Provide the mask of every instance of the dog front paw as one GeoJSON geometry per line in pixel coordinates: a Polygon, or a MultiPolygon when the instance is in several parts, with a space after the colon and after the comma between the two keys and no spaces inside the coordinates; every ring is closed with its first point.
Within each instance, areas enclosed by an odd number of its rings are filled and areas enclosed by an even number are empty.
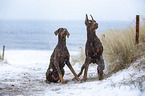
{"type": "Polygon", "coordinates": [[[71,80],[75,80],[80,81],[82,80],[78,77],[75,77],[71,80]]]}
{"type": "Polygon", "coordinates": [[[88,78],[83,78],[82,81],[86,81],[87,79],[88,78]]]}
{"type": "Polygon", "coordinates": [[[77,81],[81,81],[79,77],[75,77],[75,78],[77,81]]]}
{"type": "Polygon", "coordinates": [[[46,83],[50,84],[50,81],[46,80],[46,83]]]}
{"type": "Polygon", "coordinates": [[[65,84],[68,83],[64,80],[61,81],[62,84],[65,84]]]}

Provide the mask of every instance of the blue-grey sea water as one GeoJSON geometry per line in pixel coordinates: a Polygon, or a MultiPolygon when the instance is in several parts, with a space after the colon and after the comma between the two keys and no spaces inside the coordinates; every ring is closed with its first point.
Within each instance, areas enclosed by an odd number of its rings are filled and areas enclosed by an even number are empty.
{"type": "MultiPolygon", "coordinates": [[[[5,45],[7,50],[52,50],[54,49],[56,45],[58,40],[57,36],[54,35],[54,32],[59,28],[67,28],[70,34],[70,37],[66,39],[68,49],[73,51],[78,50],[79,50],[80,47],[84,48],[85,46],[86,39],[87,35],[86,27],[84,21],[47,21],[41,20],[43,21],[35,20],[0,20],[0,47],[2,50],[2,46],[5,45]]],[[[113,29],[121,29],[127,27],[129,27],[130,22],[126,21],[98,21],[98,30],[97,28],[96,33],[98,32],[103,34],[106,30],[113,29]]]]}

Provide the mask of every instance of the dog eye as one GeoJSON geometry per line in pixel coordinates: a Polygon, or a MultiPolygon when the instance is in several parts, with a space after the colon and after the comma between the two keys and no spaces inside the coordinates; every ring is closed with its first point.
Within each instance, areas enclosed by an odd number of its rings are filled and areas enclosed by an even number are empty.
{"type": "Polygon", "coordinates": [[[93,22],[90,21],[87,23],[91,24],[93,22]]]}

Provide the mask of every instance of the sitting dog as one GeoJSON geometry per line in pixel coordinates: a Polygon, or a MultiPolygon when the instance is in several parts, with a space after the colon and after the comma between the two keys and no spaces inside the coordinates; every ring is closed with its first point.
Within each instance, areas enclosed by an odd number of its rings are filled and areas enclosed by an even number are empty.
{"type": "Polygon", "coordinates": [[[98,27],[98,23],[94,20],[92,16],[91,15],[92,20],[88,20],[88,17],[86,13],[85,25],[87,26],[87,40],[85,50],[86,57],[85,61],[86,62],[82,65],[80,73],[78,74],[78,78],[82,73],[85,68],[85,70],[83,80],[85,81],[87,78],[87,74],[88,68],[90,63],[94,63],[98,64],[98,69],[97,67],[99,78],[99,80],[103,79],[103,73],[104,67],[105,67],[103,58],[102,54],[103,52],[103,48],[102,44],[96,34],[95,31],[98,27]]]}
{"type": "Polygon", "coordinates": [[[69,33],[66,28],[59,28],[58,30],[54,32],[56,36],[57,34],[58,36],[58,43],[51,56],[50,63],[49,67],[46,73],[46,82],[58,82],[56,81],[61,80],[61,83],[66,83],[63,78],[65,72],[63,68],[65,65],[66,64],[73,74],[77,80],[80,80],[72,67],[69,61],[69,57],[70,57],[68,50],[66,46],[66,35],[68,38],[70,34],[69,33]]]}

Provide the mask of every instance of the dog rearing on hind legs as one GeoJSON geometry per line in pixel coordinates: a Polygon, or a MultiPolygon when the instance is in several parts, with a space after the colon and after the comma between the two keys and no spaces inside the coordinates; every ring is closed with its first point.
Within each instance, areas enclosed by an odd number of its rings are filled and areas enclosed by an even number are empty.
{"type": "Polygon", "coordinates": [[[61,80],[61,83],[66,83],[63,78],[64,74],[64,72],[65,72],[63,68],[65,65],[66,64],[74,75],[77,80],[80,80],[72,67],[69,61],[69,57],[70,57],[68,50],[66,46],[66,35],[68,38],[70,34],[69,33],[66,28],[59,28],[58,30],[54,32],[56,36],[57,34],[58,36],[58,43],[54,50],[54,51],[51,56],[49,67],[46,73],[46,82],[58,82],[56,81],[61,80]]]}
{"type": "Polygon", "coordinates": [[[98,23],[93,19],[92,15],[90,15],[92,19],[93,20],[88,20],[88,17],[86,13],[85,25],[87,26],[87,40],[85,48],[85,54],[86,56],[85,63],[82,65],[80,73],[79,72],[78,77],[82,74],[83,70],[85,70],[84,73],[83,79],[85,82],[87,78],[87,74],[88,68],[90,63],[94,63],[98,64],[98,69],[97,67],[98,72],[99,80],[102,80],[103,78],[103,73],[104,67],[105,67],[103,58],[102,54],[103,52],[103,48],[102,44],[96,34],[95,31],[98,27],[98,23]]]}

